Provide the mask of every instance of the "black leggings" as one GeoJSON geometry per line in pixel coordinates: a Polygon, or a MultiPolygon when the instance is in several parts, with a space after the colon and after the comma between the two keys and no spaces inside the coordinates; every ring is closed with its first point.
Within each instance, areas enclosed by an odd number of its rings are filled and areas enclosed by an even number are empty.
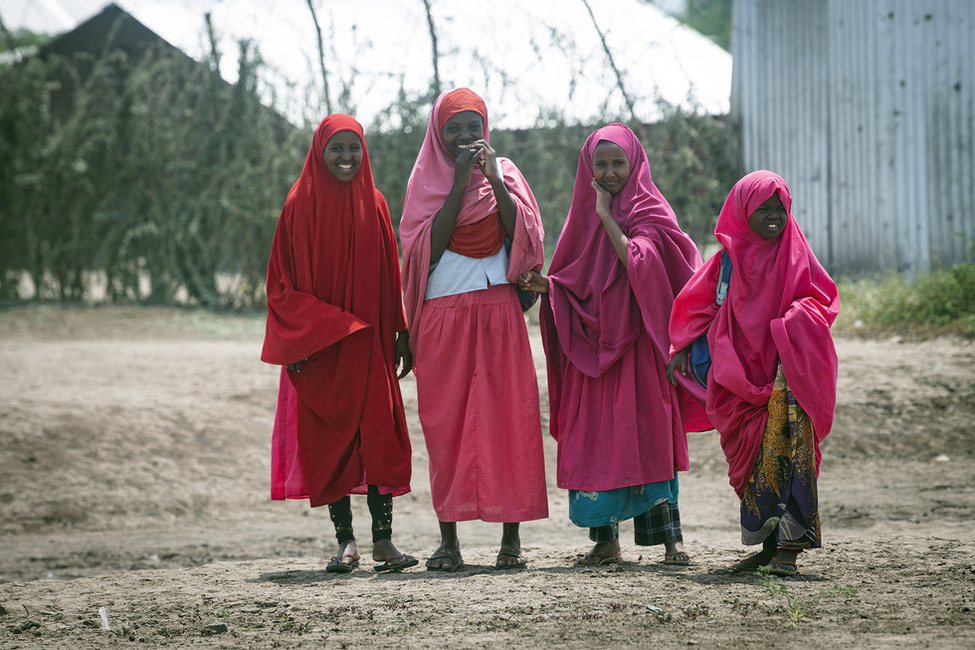
{"type": "MultiPolygon", "coordinates": [[[[374,544],[381,540],[390,540],[392,535],[392,494],[380,494],[377,486],[369,485],[367,495],[367,503],[372,519],[372,540],[374,544]]],[[[351,500],[348,495],[329,505],[329,514],[335,528],[338,543],[343,544],[355,539],[352,522],[351,500]]]]}

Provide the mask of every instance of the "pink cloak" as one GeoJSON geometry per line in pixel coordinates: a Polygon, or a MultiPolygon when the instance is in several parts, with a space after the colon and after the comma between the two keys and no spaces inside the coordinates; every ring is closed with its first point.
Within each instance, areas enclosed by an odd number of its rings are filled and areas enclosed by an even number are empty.
{"type": "Polygon", "coordinates": [[[690,395],[697,390],[692,382],[684,382],[675,390],[665,378],[670,346],[667,325],[674,298],[702,261],[694,243],[680,228],[670,206],[652,181],[647,155],[633,132],[623,124],[611,124],[591,134],[580,153],[572,203],[549,269],[549,293],[543,297],[540,317],[547,361],[551,416],[550,431],[559,443],[558,487],[567,489],[599,491],[670,480],[689,466],[686,431],[711,429],[699,404],[690,395]],[[630,161],[631,173],[625,185],[612,199],[611,214],[628,238],[626,266],[621,263],[596,212],[592,157],[596,145],[603,140],[620,145],[630,161]]]}
{"type": "Polygon", "coordinates": [[[794,398],[811,418],[814,430],[817,471],[821,460],[820,444],[831,429],[835,408],[838,363],[830,328],[840,308],[836,285],[819,263],[791,213],[791,195],[784,179],[765,170],[749,173],[734,186],[720,212],[714,233],[724,249],[702,266],[676,299],[669,327],[674,350],[681,350],[707,330],[712,360],[706,397],[707,415],[718,431],[729,467],[729,482],[740,496],[751,475],[768,417],[767,406],[780,360],[794,398]],[[777,191],[789,217],[782,234],[771,240],[762,239],[747,225],[751,213],[777,191]],[[733,269],[727,298],[719,309],[714,299],[722,253],[731,256],[733,269]]]}
{"type": "MultiPolygon", "coordinates": [[[[446,111],[476,110],[454,102],[460,92],[483,103],[467,89],[442,94],[435,103],[426,135],[410,178],[400,228],[403,256],[404,303],[408,320],[414,325],[410,342],[415,352],[414,371],[417,380],[418,408],[430,462],[431,494],[439,520],[450,522],[478,519],[493,522],[515,522],[543,518],[548,515],[537,382],[526,328],[514,284],[497,285],[484,290],[424,300],[430,267],[431,227],[448,194],[454,179],[454,159],[446,151],[439,125],[451,116],[446,111]],[[450,107],[440,114],[446,98],[450,107]]],[[[525,178],[509,159],[497,159],[506,186],[518,209],[506,278],[513,283],[525,269],[540,269],[544,259],[543,232],[537,205],[525,178]]],[[[465,192],[456,227],[474,224],[499,210],[490,184],[475,165],[472,182],[465,192]]],[[[487,111],[478,107],[484,121],[484,140],[489,140],[487,111]]]]}

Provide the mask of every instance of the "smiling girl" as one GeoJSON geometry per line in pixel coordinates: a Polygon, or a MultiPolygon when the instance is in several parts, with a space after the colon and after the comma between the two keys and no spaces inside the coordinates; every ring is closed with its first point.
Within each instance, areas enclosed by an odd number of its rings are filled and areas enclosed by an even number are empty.
{"type": "Polygon", "coordinates": [[[325,567],[328,572],[349,573],[359,565],[360,558],[353,530],[349,493],[365,494],[372,519],[373,557],[376,571],[398,571],[417,564],[417,559],[398,551],[392,542],[392,496],[410,492],[411,450],[398,378],[405,377],[413,365],[402,301],[397,249],[386,200],[374,184],[361,126],[352,116],[335,114],[325,118],[317,128],[300,176],[289,192],[276,228],[267,274],[268,314],[262,361],[282,366],[272,439],[271,499],[308,498],[312,506],[328,505],[339,548],[325,567]]]}
{"type": "Polygon", "coordinates": [[[510,160],[498,156],[490,144],[487,109],[482,99],[466,88],[443,93],[435,103],[429,126],[409,181],[400,229],[403,252],[404,298],[413,333],[419,415],[428,452],[432,501],[440,523],[441,545],[427,561],[428,570],[457,571],[463,564],[456,523],[473,519],[503,523],[501,545],[495,562],[498,568],[525,566],[520,539],[520,522],[544,518],[548,514],[537,381],[526,326],[515,285],[519,272],[541,268],[543,260],[543,233],[536,201],[524,177],[510,160]]]}
{"type": "Polygon", "coordinates": [[[685,387],[673,388],[664,378],[669,351],[667,324],[674,297],[702,261],[695,245],[679,227],[672,209],[652,181],[647,156],[634,133],[623,124],[611,124],[590,135],[580,153],[572,202],[547,275],[530,272],[521,275],[521,288],[542,292],[540,317],[547,360],[551,434],[558,442],[558,487],[569,490],[569,517],[576,525],[587,527],[594,546],[578,562],[582,565],[598,565],[620,560],[619,522],[634,518],[636,545],[665,545],[664,563],[686,565],[690,559],[683,546],[678,506],[678,472],[689,469],[686,431],[709,427],[698,404],[688,397],[685,387]]]}
{"type": "Polygon", "coordinates": [[[767,170],[747,174],[733,187],[718,217],[715,234],[723,249],[700,268],[675,301],[669,330],[676,353],[666,370],[671,381],[687,372],[687,346],[706,331],[712,363],[707,382],[706,411],[718,432],[729,467],[729,481],[741,500],[740,515],[742,540],[745,545],[763,544],[762,550],[736,562],[732,570],[753,570],[766,565],[771,573],[790,576],[797,572],[797,556],[802,550],[822,545],[817,489],[821,442],[831,430],[836,398],[837,358],[830,329],[840,307],[836,285],[819,263],[791,213],[792,198],[784,179],[767,170]],[[721,256],[730,256],[732,272],[726,298],[719,307],[715,300],[721,256]]]}

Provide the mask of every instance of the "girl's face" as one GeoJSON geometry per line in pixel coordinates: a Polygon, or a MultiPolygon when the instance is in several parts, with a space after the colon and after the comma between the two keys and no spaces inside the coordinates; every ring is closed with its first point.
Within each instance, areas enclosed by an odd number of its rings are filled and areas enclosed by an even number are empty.
{"type": "Polygon", "coordinates": [[[465,149],[478,140],[483,139],[484,131],[483,117],[475,111],[462,111],[449,118],[444,124],[442,134],[446,149],[455,158],[465,149]]]}
{"type": "Polygon", "coordinates": [[[327,143],[323,152],[324,161],[328,170],[339,180],[343,182],[348,182],[352,180],[362,165],[362,144],[358,135],[351,131],[340,131],[331,137],[327,143]]]}
{"type": "Polygon", "coordinates": [[[623,149],[617,144],[606,141],[600,141],[595,148],[592,161],[595,181],[612,195],[616,195],[624,187],[631,173],[630,163],[623,149]]]}
{"type": "Polygon", "coordinates": [[[751,214],[748,220],[748,224],[752,231],[760,237],[767,240],[773,239],[781,235],[787,222],[787,216],[786,211],[776,191],[751,214]]]}

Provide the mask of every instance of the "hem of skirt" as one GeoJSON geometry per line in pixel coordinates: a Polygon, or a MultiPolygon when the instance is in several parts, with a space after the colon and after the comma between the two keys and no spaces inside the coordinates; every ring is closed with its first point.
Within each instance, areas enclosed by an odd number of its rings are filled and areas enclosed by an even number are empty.
{"type": "Polygon", "coordinates": [[[532,513],[504,514],[491,513],[487,514],[471,512],[457,513],[436,511],[437,517],[440,522],[449,523],[454,523],[468,521],[482,521],[488,523],[518,523],[545,519],[549,517],[547,509],[543,511],[537,511],[532,513]]]}

